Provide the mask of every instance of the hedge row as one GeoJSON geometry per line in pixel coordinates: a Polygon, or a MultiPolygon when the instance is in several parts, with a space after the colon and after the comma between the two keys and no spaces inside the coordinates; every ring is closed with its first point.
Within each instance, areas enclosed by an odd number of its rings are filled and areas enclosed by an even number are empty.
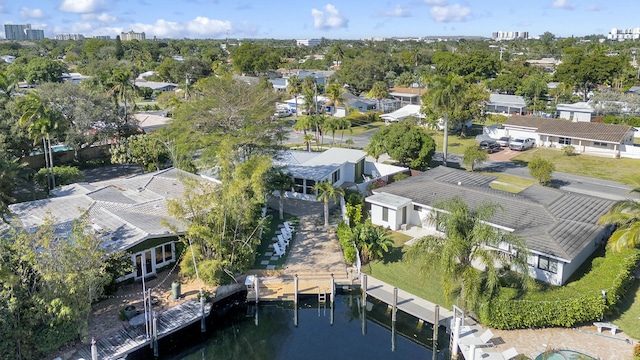
{"type": "Polygon", "coordinates": [[[478,312],[481,322],[493,328],[504,329],[555,327],[572,327],[578,324],[588,322],[600,320],[606,315],[615,312],[619,301],[629,289],[634,279],[633,272],[640,262],[640,249],[629,249],[618,253],[607,253],[606,257],[593,259],[591,271],[579,280],[565,286],[542,292],[532,292],[519,299],[515,299],[515,291],[502,291],[500,295],[487,303],[481,305],[478,312]],[[606,299],[603,295],[602,290],[606,291],[606,299]]]}
{"type": "Polygon", "coordinates": [[[356,259],[357,254],[352,240],[352,232],[348,224],[342,221],[338,224],[337,231],[337,235],[338,239],[343,251],[346,263],[350,265],[354,263],[356,259]]]}

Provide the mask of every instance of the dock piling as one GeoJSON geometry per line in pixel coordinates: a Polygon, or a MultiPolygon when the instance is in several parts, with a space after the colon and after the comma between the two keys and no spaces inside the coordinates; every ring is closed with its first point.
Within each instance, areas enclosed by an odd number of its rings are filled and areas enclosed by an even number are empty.
{"type": "Polygon", "coordinates": [[[154,315],[153,320],[153,329],[152,333],[153,341],[154,357],[156,357],[157,358],[159,356],[158,343],[157,320],[157,319],[154,315]]]}
{"type": "Polygon", "coordinates": [[[257,275],[255,276],[254,277],[254,285],[255,301],[256,305],[259,301],[259,279],[257,275]]]}
{"type": "Polygon", "coordinates": [[[333,305],[335,296],[335,283],[334,274],[331,274],[331,287],[330,300],[332,305],[333,305]]]}
{"type": "Polygon", "coordinates": [[[200,299],[201,318],[201,331],[202,333],[206,332],[205,313],[204,300],[204,296],[201,296],[200,299]]]}
{"type": "Polygon", "coordinates": [[[437,360],[438,339],[439,321],[439,305],[436,304],[434,309],[434,313],[433,334],[433,345],[432,360],[437,360]]]}
{"type": "Polygon", "coordinates": [[[398,291],[398,290],[397,286],[396,288],[395,286],[393,289],[393,295],[392,314],[392,322],[396,322],[397,320],[396,316],[397,312],[398,291]]]}
{"type": "Polygon", "coordinates": [[[298,306],[297,305],[298,301],[298,283],[299,279],[297,274],[295,274],[294,281],[294,305],[298,306]]]}
{"type": "Polygon", "coordinates": [[[366,304],[367,290],[367,276],[366,274],[362,274],[361,283],[362,296],[362,300],[363,306],[366,304]]]}

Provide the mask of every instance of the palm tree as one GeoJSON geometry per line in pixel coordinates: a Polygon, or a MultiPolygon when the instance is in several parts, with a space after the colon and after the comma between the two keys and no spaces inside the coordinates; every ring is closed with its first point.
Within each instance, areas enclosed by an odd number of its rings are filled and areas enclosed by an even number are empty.
{"type": "Polygon", "coordinates": [[[340,85],[336,83],[331,83],[327,88],[325,94],[331,103],[333,103],[334,109],[341,105],[344,105],[345,99],[343,96],[343,89],[340,85]]]}
{"type": "Polygon", "coordinates": [[[302,94],[303,94],[303,105],[305,111],[306,109],[306,115],[310,115],[315,104],[315,98],[313,90],[305,89],[302,94]]]}
{"type": "Polygon", "coordinates": [[[339,118],[338,125],[338,129],[341,130],[341,144],[343,141],[344,136],[344,132],[347,128],[352,133],[353,131],[351,127],[352,125],[351,121],[348,118],[344,117],[343,118],[339,118]]]}
{"type": "Polygon", "coordinates": [[[499,284],[497,263],[517,271],[522,286],[527,287],[532,279],[528,276],[527,259],[528,252],[524,243],[520,238],[510,233],[498,229],[488,224],[499,207],[495,204],[485,203],[471,210],[458,196],[449,199],[437,201],[433,206],[434,210],[430,220],[434,222],[437,229],[442,229],[444,236],[428,236],[418,240],[406,253],[405,258],[421,265],[423,269],[438,268],[441,272],[441,283],[449,302],[454,295],[458,295],[463,307],[473,310],[477,304],[481,293],[491,297],[499,284]],[[509,243],[511,252],[500,251],[500,244],[509,243]]]}
{"type": "Polygon", "coordinates": [[[463,78],[453,73],[450,73],[446,76],[439,76],[433,79],[432,87],[428,90],[432,93],[433,104],[428,104],[433,107],[434,112],[444,117],[443,165],[447,166],[448,144],[448,136],[449,118],[458,110],[461,99],[464,95],[465,86],[463,78]]]}
{"type": "Polygon", "coordinates": [[[329,226],[329,201],[331,200],[336,201],[345,194],[344,189],[340,187],[334,187],[329,181],[323,181],[315,184],[313,188],[317,193],[317,199],[323,201],[324,201],[324,220],[325,218],[324,226],[327,227],[329,226]]]}
{"type": "Polygon", "coordinates": [[[284,197],[286,192],[291,190],[293,186],[293,182],[291,176],[283,171],[282,169],[275,169],[271,172],[269,182],[270,188],[279,192],[279,219],[283,220],[284,197]]]}
{"type": "Polygon", "coordinates": [[[304,134],[303,137],[303,143],[306,147],[308,152],[311,152],[311,144],[315,138],[312,134],[304,134]]]}
{"type": "MultiPolygon", "coordinates": [[[[608,244],[611,249],[618,252],[625,248],[632,248],[640,246],[640,202],[635,199],[628,199],[615,202],[607,214],[603,215],[597,222],[602,225],[615,225],[617,228],[608,240],[608,244]]],[[[631,190],[630,193],[640,194],[640,186],[631,190]]]]}
{"type": "Polygon", "coordinates": [[[342,121],[340,121],[344,118],[331,117],[329,117],[325,120],[324,124],[324,128],[326,132],[327,131],[331,132],[332,138],[332,146],[335,146],[335,135],[336,131],[340,129],[340,126],[342,126],[342,121]]]}
{"type": "MultiPolygon", "coordinates": [[[[115,69],[111,77],[112,86],[109,91],[114,97],[116,104],[120,101],[123,101],[124,105],[124,117],[127,118],[127,100],[132,98],[135,91],[135,87],[130,79],[131,76],[129,71],[115,69]]],[[[133,107],[135,106],[135,102],[133,102],[133,107]]]]}
{"type": "Polygon", "coordinates": [[[300,78],[296,75],[291,75],[287,80],[287,91],[290,95],[294,96],[295,104],[295,111],[296,117],[298,114],[298,96],[302,90],[301,85],[302,83],[300,78]]]}
{"type": "Polygon", "coordinates": [[[35,93],[29,93],[18,102],[19,109],[23,112],[20,118],[20,124],[26,125],[27,131],[34,141],[34,145],[41,138],[43,142],[43,152],[45,159],[45,163],[48,173],[48,179],[49,191],[55,187],[55,179],[53,171],[53,157],[51,151],[51,134],[63,124],[63,117],[57,112],[45,106],[41,98],[35,93]]]}
{"type": "Polygon", "coordinates": [[[381,112],[383,111],[381,104],[381,100],[389,97],[389,92],[388,85],[383,81],[376,81],[373,85],[369,92],[368,92],[367,96],[371,98],[375,98],[378,102],[378,111],[381,112]]]}
{"type": "Polygon", "coordinates": [[[11,98],[13,92],[17,86],[17,82],[15,78],[12,74],[8,74],[5,72],[0,72],[0,94],[3,98],[7,99],[11,98]]]}

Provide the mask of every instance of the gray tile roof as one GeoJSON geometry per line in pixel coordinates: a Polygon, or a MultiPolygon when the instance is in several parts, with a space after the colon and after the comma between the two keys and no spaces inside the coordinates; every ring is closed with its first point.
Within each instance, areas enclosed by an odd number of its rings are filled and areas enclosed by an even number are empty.
{"type": "Polygon", "coordinates": [[[105,246],[112,250],[125,250],[149,238],[166,237],[171,231],[167,224],[174,227],[180,232],[185,229],[184,224],[170,216],[167,209],[167,199],[180,198],[186,189],[179,178],[184,176],[206,181],[195,175],[174,169],[169,169],[158,172],[88,184],[74,184],[56,189],[55,196],[47,199],[10,205],[10,209],[13,215],[12,224],[32,232],[42,225],[47,216],[53,217],[55,230],[59,237],[69,233],[72,222],[87,210],[92,229],[107,239],[105,246]]]}
{"type": "Polygon", "coordinates": [[[522,236],[531,250],[571,261],[603,229],[595,223],[610,207],[613,201],[585,195],[569,193],[554,189],[534,185],[517,195],[489,188],[487,179],[493,179],[489,176],[448,168],[438,167],[416,176],[411,177],[375,190],[376,194],[385,193],[412,199],[413,203],[430,206],[436,202],[458,196],[472,208],[489,203],[499,204],[500,208],[491,219],[491,223],[513,230],[515,234],[522,236]]]}
{"type": "Polygon", "coordinates": [[[586,122],[574,122],[566,120],[542,118],[527,116],[510,116],[503,124],[503,126],[513,126],[531,128],[535,129],[536,133],[547,135],[567,137],[577,139],[596,141],[619,144],[622,143],[625,138],[632,129],[632,126],[586,122]]]}
{"type": "Polygon", "coordinates": [[[285,151],[279,153],[273,165],[285,167],[284,171],[294,177],[317,180],[322,180],[341,167],[344,163],[355,163],[365,158],[366,154],[364,151],[355,149],[335,148],[331,148],[323,152],[285,151]]]}

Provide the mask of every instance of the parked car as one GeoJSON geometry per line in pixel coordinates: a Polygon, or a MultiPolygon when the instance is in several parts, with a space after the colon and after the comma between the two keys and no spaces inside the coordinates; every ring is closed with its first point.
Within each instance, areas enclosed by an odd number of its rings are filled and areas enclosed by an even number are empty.
{"type": "Polygon", "coordinates": [[[502,147],[508,147],[510,142],[511,142],[511,137],[507,136],[508,137],[500,137],[496,142],[502,147]]]}
{"type": "Polygon", "coordinates": [[[531,138],[527,138],[525,139],[515,139],[511,142],[509,144],[509,148],[512,150],[524,151],[533,147],[535,143],[535,139],[531,138]]]}
{"type": "Polygon", "coordinates": [[[292,113],[287,110],[278,110],[278,111],[274,113],[274,116],[278,118],[282,118],[287,117],[292,115],[292,113]]]}
{"type": "Polygon", "coordinates": [[[484,140],[479,143],[479,149],[482,150],[486,150],[490,153],[492,153],[496,151],[499,151],[500,147],[500,146],[496,141],[488,140],[484,140]]]}

